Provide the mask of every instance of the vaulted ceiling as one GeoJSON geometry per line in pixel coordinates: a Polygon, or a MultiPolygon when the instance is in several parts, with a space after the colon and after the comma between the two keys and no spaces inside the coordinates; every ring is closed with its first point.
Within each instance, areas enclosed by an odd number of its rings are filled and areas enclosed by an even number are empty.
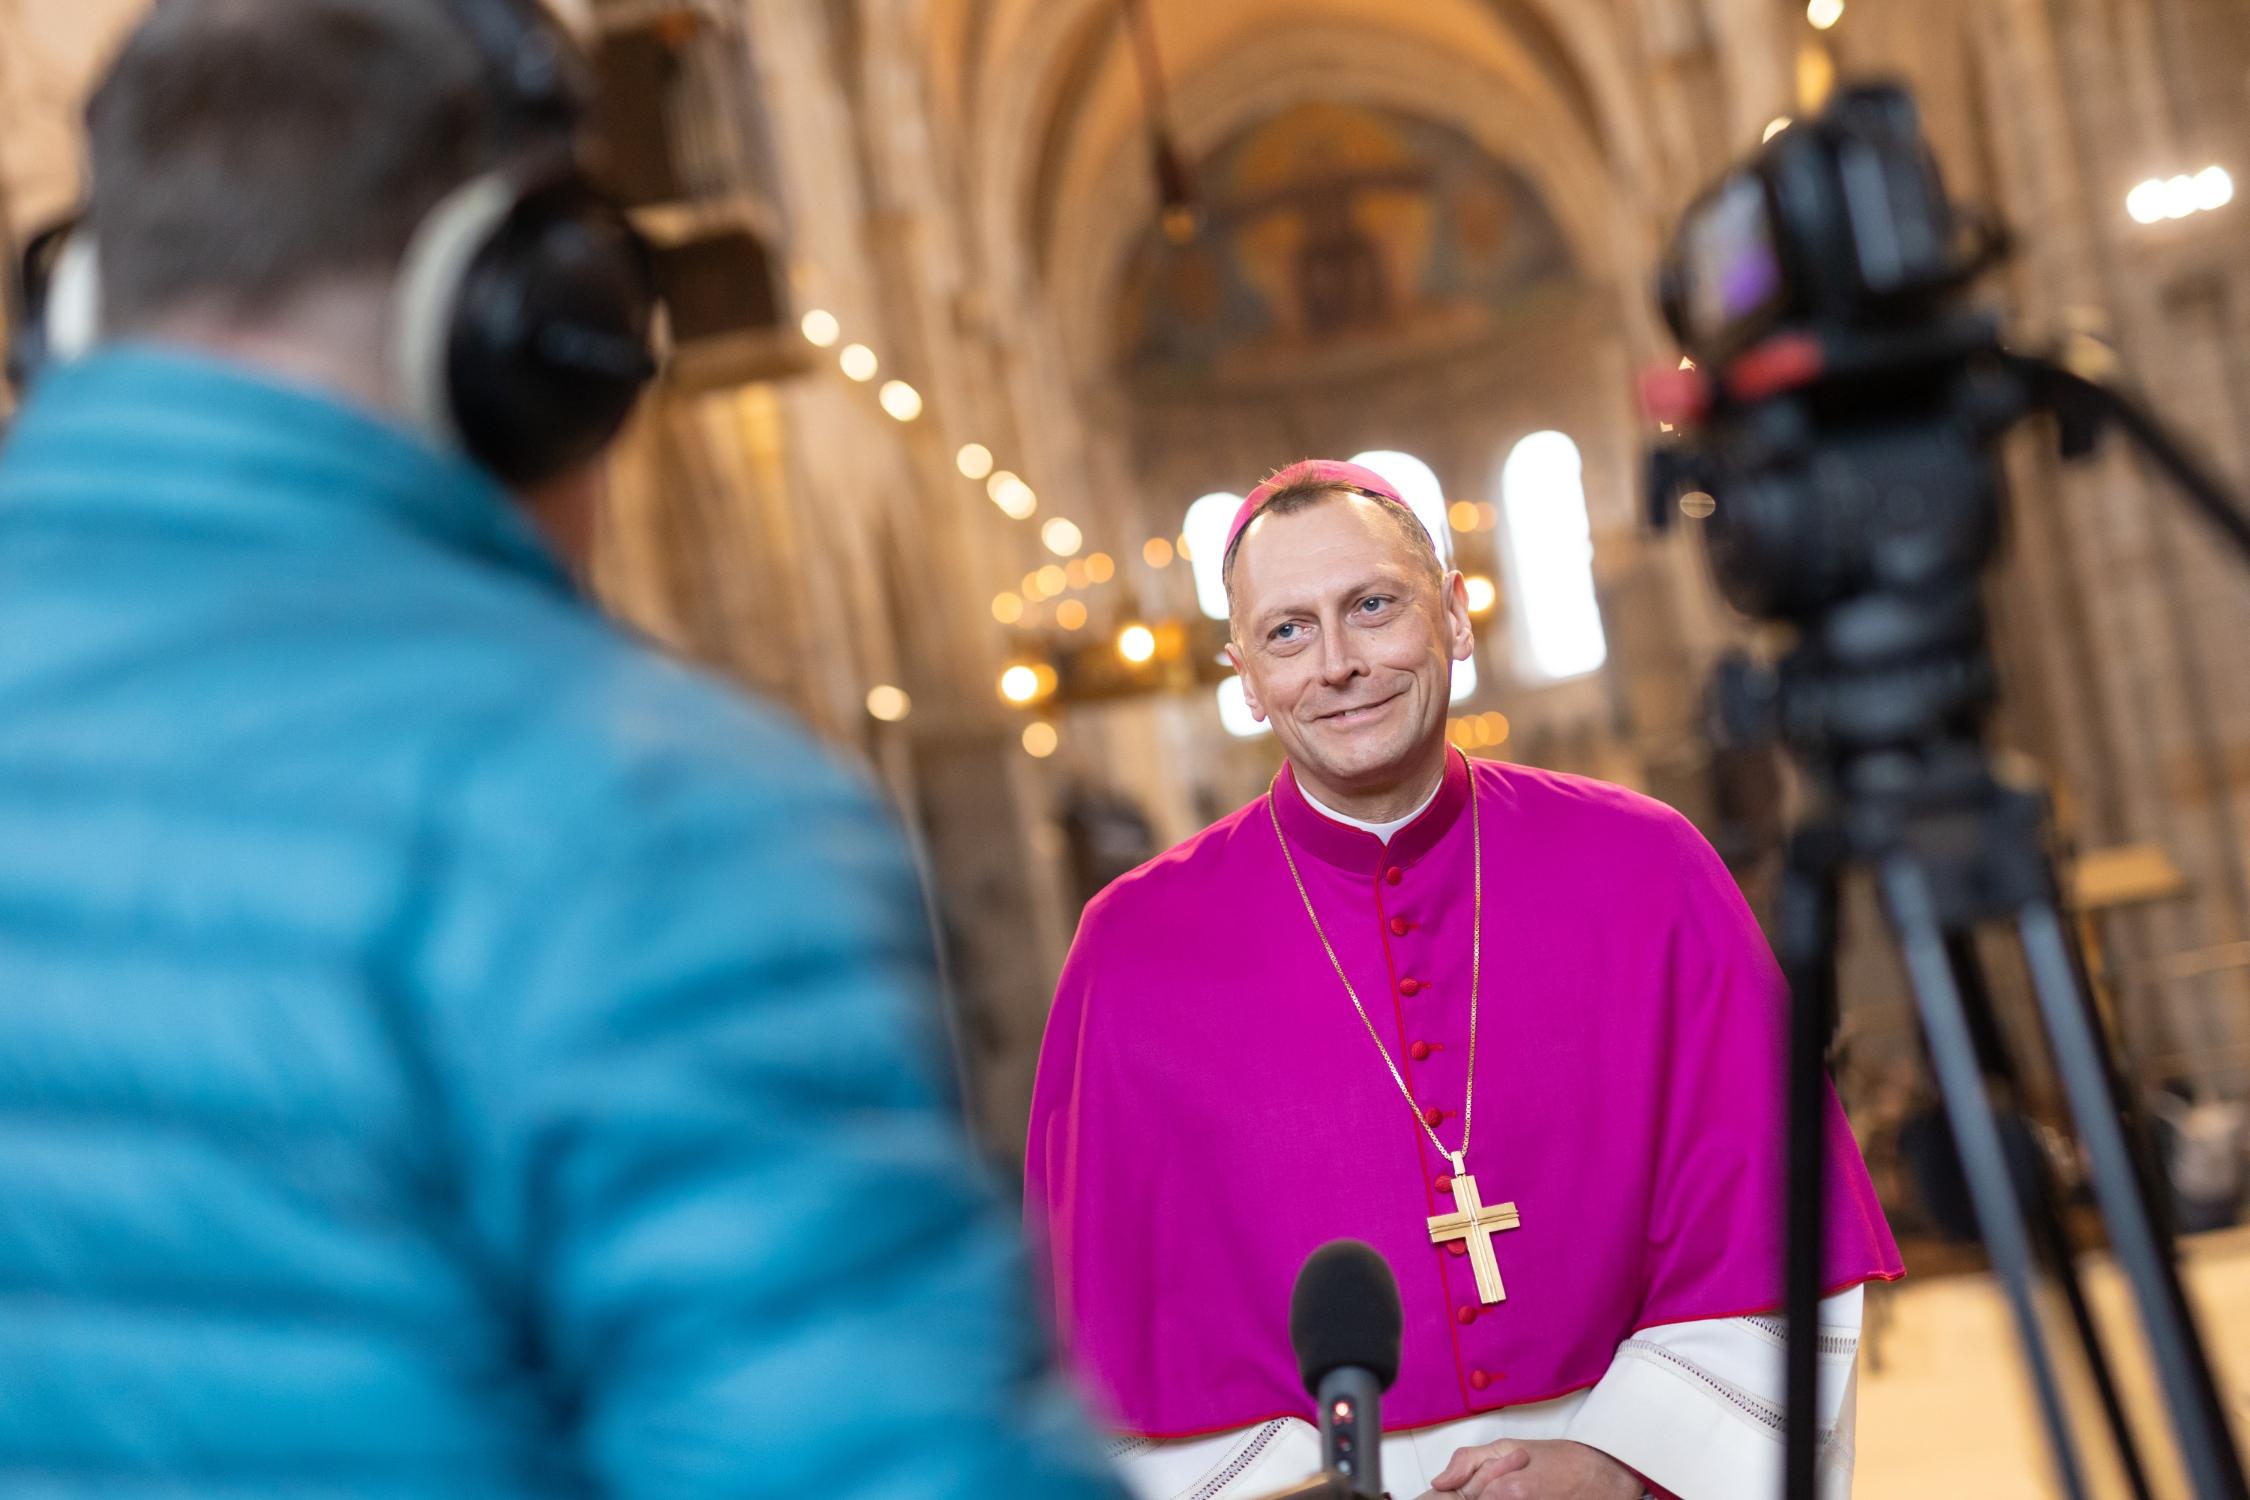
{"type": "MultiPolygon", "coordinates": [[[[1647,225],[1634,188],[1651,172],[1643,115],[1634,98],[1634,36],[1604,0],[1147,0],[1169,93],[1170,125],[1191,161],[1255,121],[1308,101],[1366,104],[1444,124],[1520,172],[1547,203],[1579,265],[1594,278],[1637,271],[1647,225]]],[[[1131,249],[1155,213],[1146,107],[1124,0],[927,0],[922,42],[934,108],[951,141],[960,186],[977,214],[978,251],[1002,286],[1039,287],[1056,315],[1074,364],[1089,371],[1101,362],[1100,335],[1131,249]]]]}

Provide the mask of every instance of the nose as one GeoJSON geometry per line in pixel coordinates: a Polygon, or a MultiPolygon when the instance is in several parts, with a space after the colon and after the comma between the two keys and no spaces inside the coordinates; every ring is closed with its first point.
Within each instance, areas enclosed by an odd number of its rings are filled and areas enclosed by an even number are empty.
{"type": "Polygon", "coordinates": [[[1366,671],[1351,630],[1329,629],[1322,632],[1318,667],[1321,683],[1332,688],[1342,688],[1366,671]]]}

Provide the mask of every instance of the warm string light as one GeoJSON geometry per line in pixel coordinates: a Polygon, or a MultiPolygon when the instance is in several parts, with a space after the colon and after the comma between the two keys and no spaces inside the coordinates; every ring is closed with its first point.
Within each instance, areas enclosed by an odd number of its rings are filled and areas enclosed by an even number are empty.
{"type": "Polygon", "coordinates": [[[1808,0],[1806,13],[1808,21],[1815,29],[1824,31],[1832,28],[1841,20],[1846,8],[1845,0],[1808,0]]]}
{"type": "MultiPolygon", "coordinates": [[[[1086,540],[1082,529],[1065,517],[1051,517],[1041,526],[1041,543],[1055,556],[1072,560],[1067,571],[1051,565],[1025,577],[1020,591],[1003,591],[992,599],[994,621],[1003,625],[1022,624],[1041,600],[1109,582],[1116,576],[1115,560],[1102,551],[1075,561],[1086,540]]],[[[971,441],[957,449],[954,465],[963,478],[984,483],[989,498],[1010,520],[1030,520],[1038,511],[1037,493],[1019,475],[998,467],[991,448],[971,441]]],[[[903,379],[890,379],[877,388],[878,403],[889,416],[905,424],[918,420],[927,407],[920,391],[903,379]]],[[[854,341],[837,351],[839,369],[853,383],[870,384],[881,370],[881,359],[869,345],[854,341]]],[[[834,348],[842,339],[842,321],[828,309],[814,308],[803,313],[799,329],[807,342],[820,349],[834,348]]],[[[1150,537],[1142,544],[1142,560],[1151,569],[1163,570],[1175,560],[1192,560],[1185,535],[1176,538],[1150,537]]],[[[891,723],[907,713],[904,693],[886,685],[870,692],[869,713],[891,723]]],[[[1451,511],[1458,530],[1489,529],[1497,517],[1492,506],[1459,501],[1451,511]]],[[[1054,622],[1064,630],[1082,629],[1090,616],[1085,604],[1072,599],[1056,607],[1054,622]]]]}
{"type": "Polygon", "coordinates": [[[1463,751],[1495,748],[1506,743],[1510,732],[1509,720],[1496,710],[1450,720],[1447,727],[1447,739],[1463,751]]]}
{"type": "Polygon", "coordinates": [[[911,711],[911,700],[903,690],[893,685],[883,684],[871,689],[866,699],[867,712],[881,722],[894,723],[904,720],[911,711]]]}
{"type": "Polygon", "coordinates": [[[2230,173],[2214,164],[2195,174],[2180,174],[2167,178],[2150,178],[2136,185],[2127,195],[2126,206],[2129,216],[2142,225],[2180,219],[2226,206],[2234,197],[2234,184],[2230,173]]]}

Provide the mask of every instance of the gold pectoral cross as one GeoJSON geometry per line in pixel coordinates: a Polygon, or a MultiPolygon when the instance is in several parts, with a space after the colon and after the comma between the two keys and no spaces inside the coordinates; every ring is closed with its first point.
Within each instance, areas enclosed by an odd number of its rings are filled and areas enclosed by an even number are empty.
{"type": "Polygon", "coordinates": [[[1457,1211],[1432,1217],[1428,1220],[1432,1244],[1439,1245],[1465,1239],[1481,1303],[1491,1305],[1505,1300],[1506,1295],[1492,1241],[1493,1233],[1519,1228],[1521,1219],[1514,1202],[1488,1207],[1481,1204],[1475,1178],[1462,1170],[1462,1158],[1457,1154],[1453,1159],[1452,1190],[1458,1206],[1457,1211]]]}

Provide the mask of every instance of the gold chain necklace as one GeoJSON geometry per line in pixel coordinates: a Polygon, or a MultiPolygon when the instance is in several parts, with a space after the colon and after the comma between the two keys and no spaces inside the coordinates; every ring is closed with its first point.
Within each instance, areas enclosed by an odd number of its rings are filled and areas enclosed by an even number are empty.
{"type": "Polygon", "coordinates": [[[1473,777],[1469,792],[1472,833],[1472,980],[1469,1023],[1469,1044],[1461,1148],[1448,1152],[1403,1078],[1403,1074],[1378,1033],[1327,936],[1298,869],[1278,815],[1278,772],[1268,794],[1269,815],[1285,862],[1315,934],[1362,1024],[1415,1118],[1440,1156],[1453,1165],[1451,1181],[1458,1211],[1428,1219],[1433,1244],[1466,1239],[1481,1300],[1489,1305],[1506,1299],[1491,1242],[1492,1233],[1519,1227],[1520,1216],[1513,1202],[1488,1207],[1481,1204],[1474,1176],[1467,1171],[1465,1160],[1472,1133],[1481,967],[1482,887],[1481,824],[1473,777]]]}

